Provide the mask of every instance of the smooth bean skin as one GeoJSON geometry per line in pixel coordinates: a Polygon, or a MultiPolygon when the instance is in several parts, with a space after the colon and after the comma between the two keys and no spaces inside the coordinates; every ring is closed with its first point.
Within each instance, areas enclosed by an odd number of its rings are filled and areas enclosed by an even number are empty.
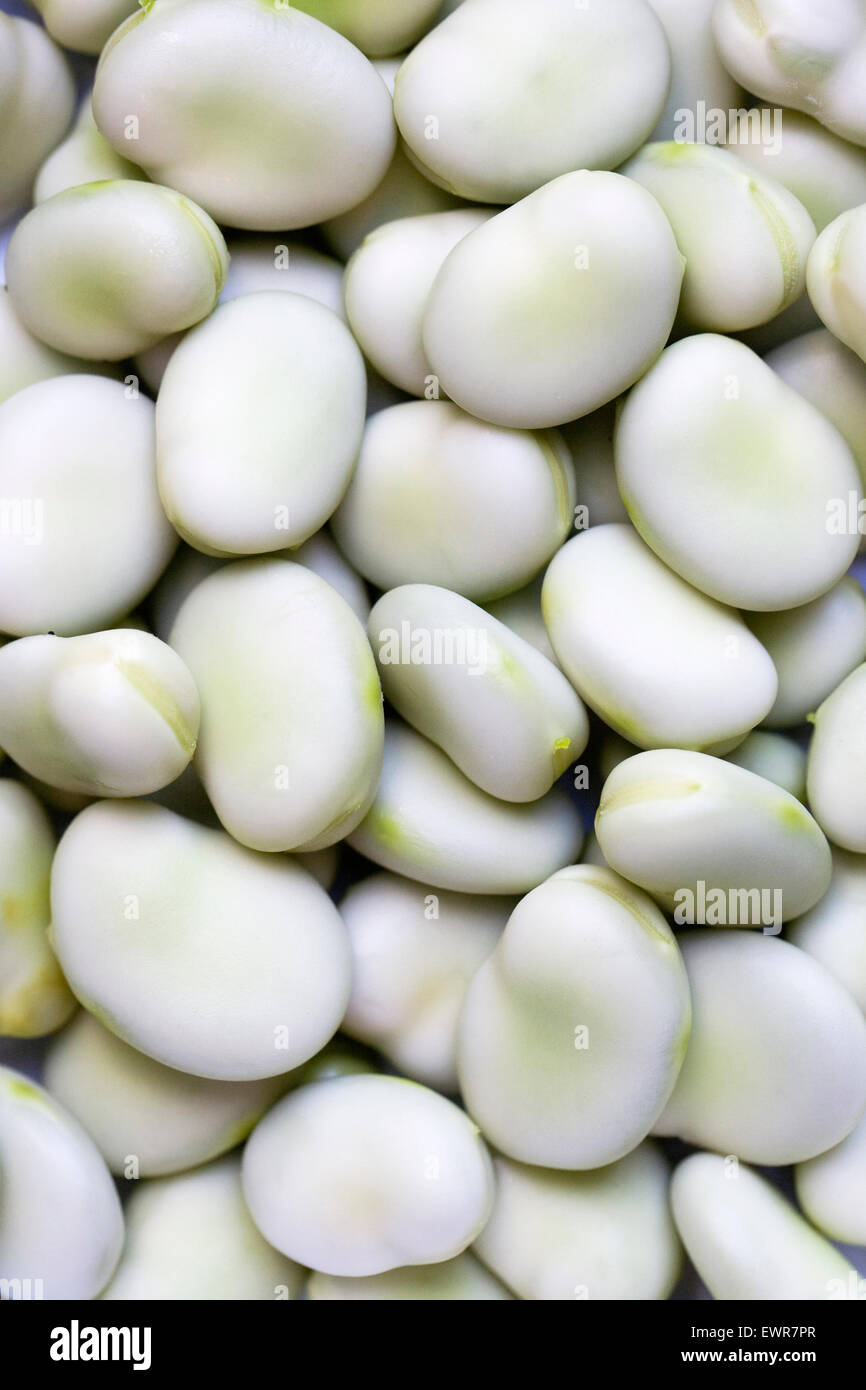
{"type": "MultiPolygon", "coordinates": [[[[783,380],[826,416],[845,438],[857,462],[862,484],[866,488],[866,364],[827,329],[819,328],[780,345],[767,354],[765,361],[783,380]]],[[[862,156],[866,164],[866,150],[862,156]]]]}
{"type": "Polygon", "coordinates": [[[634,526],[659,557],[690,583],[724,604],[759,611],[793,608],[820,596],[842,577],[856,553],[860,536],[828,524],[834,500],[859,494],[860,478],[852,452],[836,428],[743,344],[716,334],[700,334],[669,346],[629,396],[618,419],[615,438],[616,471],[621,494],[634,526]]]}
{"type": "Polygon", "coordinates": [[[45,1084],[52,1097],[83,1125],[113,1172],[121,1176],[149,1178],[185,1170],[218,1157],[244,1139],[260,1117],[285,1089],[287,1078],[283,1076],[256,1081],[220,1081],[190,1075],[159,1063],[122,1041],[85,1010],[81,1010],[53,1044],[46,1061],[45,1084]]]}
{"type": "Polygon", "coordinates": [[[568,798],[555,787],[537,802],[526,804],[508,803],[487,795],[466,778],[444,753],[409,727],[394,720],[387,726],[382,774],[373,804],[362,822],[347,838],[352,847],[386,869],[437,887],[468,893],[497,894],[523,894],[578,857],[583,837],[579,814],[568,798]]]}
{"type": "Polygon", "coordinates": [[[715,42],[723,64],[745,89],[773,104],[813,113],[830,130],[855,144],[866,145],[866,120],[862,105],[862,71],[866,53],[866,18],[859,0],[839,0],[831,6],[816,7],[811,0],[761,0],[745,6],[738,0],[717,0],[712,17],[715,42]]]}
{"type": "Polygon", "coordinates": [[[545,624],[560,665],[583,700],[614,730],[639,747],[731,748],[768,713],[776,696],[777,678],[769,655],[746,627],[739,614],[708,598],[666,567],[628,524],[607,524],[584,531],[561,548],[547,569],[542,590],[542,608],[545,624]]]}
{"type": "Polygon", "coordinates": [[[125,1230],[120,1203],[108,1169],[88,1135],[43,1089],[10,1068],[0,1067],[0,1167],[4,1176],[0,1196],[0,1279],[41,1280],[41,1297],[50,1300],[93,1300],[108,1281],[120,1254],[125,1230]]]}
{"type": "Polygon", "coordinates": [[[449,1094],[457,1092],[456,1047],[458,1021],[468,983],[495,946],[514,904],[513,899],[447,892],[387,873],[377,873],[353,885],[340,903],[340,912],[347,929],[352,951],[352,990],[342,1030],[381,1050],[403,1074],[449,1094]]]}
{"type": "Polygon", "coordinates": [[[415,45],[427,28],[437,17],[441,0],[386,0],[371,6],[367,0],[294,0],[295,7],[313,16],[342,34],[371,58],[401,53],[415,45]]]}
{"type": "Polygon", "coordinates": [[[866,705],[866,663],[850,673],[819,707],[814,717],[814,729],[810,746],[807,777],[808,795],[815,817],[830,839],[842,848],[859,853],[866,852],[866,705]]]}
{"type": "Polygon", "coordinates": [[[866,942],[863,931],[863,921],[866,914],[866,862],[862,856],[833,847],[833,871],[829,889],[817,904],[788,927],[786,934],[788,940],[814,957],[838,980],[866,1014],[866,942]]]}
{"type": "Polygon", "coordinates": [[[49,891],[50,870],[55,847],[54,835],[44,808],[29,789],[5,777],[0,780],[0,1035],[39,1037],[60,1027],[77,1007],[48,942],[47,931],[50,920],[49,891]]]}
{"type": "Polygon", "coordinates": [[[866,271],[863,266],[866,255],[866,201],[859,206],[843,213],[827,226],[817,239],[810,253],[807,268],[807,286],[810,299],[821,320],[836,337],[866,362],[866,271]]]}
{"type": "Polygon", "coordinates": [[[74,124],[66,138],[48,156],[40,168],[34,184],[34,202],[38,204],[70,188],[103,180],[146,180],[146,175],[133,163],[117,154],[96,128],[89,97],[84,99],[74,124]]]}
{"type": "Polygon", "coordinates": [[[468,600],[448,590],[430,585],[404,585],[387,593],[374,605],[367,625],[386,699],[415,729],[443,749],[467,778],[492,796],[511,802],[535,802],[546,793],[588,742],[589,726],[584,706],[560,670],[533,647],[468,600]]]}
{"type": "Polygon", "coordinates": [[[175,652],[150,634],[133,629],[120,629],[77,637],[31,636],[7,644],[0,652],[0,742],[19,765],[35,777],[64,790],[95,796],[136,796],[151,792],[179,777],[195,752],[201,705],[192,676],[175,652]]]}
{"type": "Polygon", "coordinates": [[[76,52],[97,56],[116,28],[135,11],[134,0],[71,0],[33,0],[34,6],[41,15],[48,31],[57,43],[76,52]]]}
{"type": "Polygon", "coordinates": [[[537,574],[569,533],[575,497],[573,471],[568,451],[558,433],[506,430],[473,418],[448,401],[408,402],[382,410],[368,421],[355,473],[331,525],[338,545],[356,570],[384,591],[406,583],[439,584],[480,603],[522,587],[537,574]],[[508,534],[509,546],[502,546],[502,534],[508,534]]]}
{"type": "Polygon", "coordinates": [[[716,1301],[818,1300],[844,1298],[856,1273],[845,1257],[807,1223],[792,1205],[764,1178],[732,1157],[703,1152],[690,1155],[676,1168],[671,1185],[671,1201],[678,1232],[697,1271],[716,1301]]]}
{"type": "Polygon", "coordinates": [[[90,359],[118,360],[152,346],[171,333],[185,329],[208,315],[217,303],[229,259],[222,233],[206,212],[173,189],[121,177],[65,189],[37,205],[16,228],[6,252],[7,288],[17,313],[30,331],[56,350],[90,359]]]}
{"type": "MultiPolygon", "coordinates": [[[[181,605],[198,584],[222,567],[226,562],[223,558],[208,556],[186,545],[181,545],[162,579],[151,597],[154,631],[165,641],[168,637],[181,605]]],[[[334,588],[366,627],[371,605],[365,583],[344,558],[327,531],[321,530],[285,557],[312,571],[334,588]]]]}
{"type": "Polygon", "coordinates": [[[805,207],[819,232],[841,213],[866,201],[866,151],[831,132],[810,116],[788,108],[781,118],[771,116],[770,139],[755,138],[754,124],[768,121],[763,108],[757,107],[740,114],[728,130],[726,147],[758,172],[771,176],[791,192],[805,207]]]}
{"type": "Polygon", "coordinates": [[[346,327],[329,311],[306,296],[271,291],[244,295],[223,306],[176,348],[163,374],[156,410],[158,481],[163,507],[181,537],[207,553],[260,554],[298,545],[319,529],[336,508],[350,479],[364,426],[366,383],[362,356],[346,327]],[[244,469],[238,470],[237,457],[244,457],[244,469]]]}
{"type": "Polygon", "coordinates": [[[794,302],[803,293],[807,258],[815,238],[815,226],[803,205],[774,177],[747,167],[732,152],[709,145],[670,141],[647,145],[623,167],[623,173],[653,193],[667,216],[686,264],[679,310],[680,322],[694,329],[727,333],[743,330],[767,321],[794,302]]]}
{"type": "Polygon", "coordinates": [[[385,378],[411,395],[423,397],[433,379],[432,369],[423,350],[422,333],[424,314],[432,286],[445,259],[456,244],[490,218],[490,210],[467,209],[403,218],[377,228],[367,236],[346,267],[344,290],[347,316],[353,332],[368,359],[385,378]]]}
{"type": "Polygon", "coordinates": [[[682,1255],[668,1204],[669,1170],[656,1145],[645,1142],[619,1161],[591,1172],[565,1173],[527,1166],[502,1157],[495,1159],[496,1195],[492,1215],[474,1248],[489,1267],[520,1298],[540,1301],[666,1299],[678,1276],[682,1255]]]}
{"type": "Polygon", "coordinates": [[[644,1139],[664,1108],[686,1051],[690,1022],[689,988],[673,931],[648,897],[606,869],[582,865],[563,869],[526,896],[513,911],[499,945],[471,982],[461,1017],[458,1047],[458,1071],[465,1104],[491,1144],[509,1158],[551,1168],[593,1170],[625,1156],[644,1139]]]}
{"type": "Polygon", "coordinates": [[[783,735],[763,730],[755,730],[735,749],[726,755],[726,760],[778,785],[801,801],[805,800],[806,780],[806,753],[794,740],[783,735]]]}
{"type": "MultiPolygon", "coordinates": [[[[665,749],[640,753],[620,763],[605,781],[596,820],[596,832],[605,857],[616,871],[654,896],[679,924],[693,922],[702,882],[708,895],[715,889],[727,896],[738,892],[775,894],[774,909],[786,921],[811,908],[825,893],[831,878],[831,851],[822,830],[803,805],[784,788],[730,761],[693,751],[665,749]]],[[[761,918],[755,922],[740,900],[737,911],[747,919],[737,925],[772,925],[761,918]]],[[[709,919],[709,925],[726,926],[728,921],[709,919]]]]}
{"type": "Polygon", "coordinates": [[[462,197],[495,203],[512,203],[572,169],[614,169],[647,138],[662,110],[670,76],[670,59],[664,31],[645,0],[608,0],[604,6],[575,5],[572,0],[535,0],[530,11],[520,0],[472,0],[441,23],[410,52],[396,77],[394,111],[401,134],[418,165],[430,179],[462,197]]]}
{"type": "Polygon", "coordinates": [[[170,634],[170,643],[189,667],[201,695],[203,713],[195,764],[222,825],[241,843],[258,850],[321,849],[340,840],[362,820],[372,802],[381,766],[384,724],[381,692],[373,656],[359,620],[331,585],[303,567],[281,559],[264,559],[228,564],[198,585],[182,604],[170,634]]]}
{"type": "Polygon", "coordinates": [[[257,0],[157,0],[120,26],[102,52],[94,86],[93,107],[98,128],[120,154],[127,155],[131,143],[137,161],[150,177],[175,187],[205,208],[217,221],[252,230],[288,230],[311,225],[345,211],[372,192],[386,172],[394,150],[395,136],[388,90],[366,58],[341,35],[290,5],[266,5],[257,0]],[[177,81],[178,63],[182,64],[183,82],[177,81]],[[130,128],[130,112],[138,123],[130,128]]]}
{"type": "Polygon", "coordinates": [[[101,1296],[105,1301],[196,1300],[256,1301],[294,1299],[300,1292],[304,1272],[265,1242],[246,1209],[241,1188],[239,1159],[229,1157],[187,1173],[137,1184],[126,1210],[128,1239],[113,1278],[101,1296]]]}
{"type": "Polygon", "coordinates": [[[797,1198],[806,1216],[822,1231],[835,1240],[857,1245],[866,1245],[866,1115],[852,1132],[836,1147],[796,1167],[794,1175],[797,1198]]]}
{"type": "Polygon", "coordinates": [[[556,426],[583,416],[612,400],[643,375],[663,347],[675,318],[684,267],[669,223],[655,199],[637,184],[617,173],[583,170],[562,175],[496,216],[461,241],[448,256],[435,280],[426,308],[423,330],[424,349],[444,392],[465,411],[497,424],[532,429],[556,426]]]}
{"type": "MultiPolygon", "coordinates": [[[[221,305],[242,295],[277,290],[304,295],[319,302],[345,321],[342,292],[343,267],[336,261],[290,238],[278,242],[272,237],[235,234],[228,237],[229,267],[219,299],[221,305]]],[[[183,335],[174,333],[135,357],[135,365],[150,391],[157,395],[169,362],[183,335]]]]}
{"type": "Polygon", "coordinates": [[[782,939],[744,931],[701,929],[679,935],[694,1007],[690,1042],[674,1091],[653,1131],[762,1165],[785,1165],[809,1159],[840,1142],[854,1128],[866,1107],[866,1020],[846,991],[815,959],[782,939]]]}
{"type": "Polygon", "coordinates": [[[846,577],[824,595],[810,603],[789,611],[748,615],[749,626],[772,658],[779,680],[777,697],[764,722],[769,728],[790,727],[804,722],[866,656],[866,595],[855,579],[846,577]]]}
{"type": "Polygon", "coordinates": [[[462,1110],[431,1090],[395,1077],[355,1075],[303,1087],[277,1104],[254,1129],[243,1156],[243,1190],[252,1217],[267,1241],[300,1263],[325,1274],[366,1277],[409,1265],[425,1265],[454,1258],[475,1239],[490,1215],[494,1186],[492,1162],[476,1129],[462,1110]]]}
{"type": "Polygon", "coordinates": [[[40,26],[28,20],[2,13],[0,17],[0,223],[4,222],[29,200],[35,174],[41,163],[62,138],[71,121],[75,106],[75,85],[71,70],[64,56],[40,26]]]}
{"type": "Polygon", "coordinates": [[[721,64],[712,35],[711,14],[715,0],[648,0],[664,28],[671,56],[672,74],[665,107],[649,139],[657,141],[692,137],[687,125],[683,127],[683,112],[695,113],[698,101],[703,101],[707,109],[719,109],[726,112],[744,105],[744,92],[721,64]]]}
{"type": "Polygon", "coordinates": [[[52,941],[72,990],[110,1031],[157,1062],[197,1076],[226,1081],[254,1081],[286,1073],[315,1054],[336,1031],[350,990],[348,939],[335,907],[314,879],[294,861],[254,854],[223,834],[188,821],[158,805],[142,801],[98,802],[80,813],[63,836],[52,866],[52,941]]]}
{"type": "Polygon", "coordinates": [[[511,1295],[470,1252],[465,1251],[453,1259],[437,1264],[396,1269],[382,1274],[365,1277],[344,1278],[313,1271],[307,1284],[307,1298],[312,1301],[499,1301],[511,1299],[511,1295]]]}
{"type": "Polygon", "coordinates": [[[0,407],[0,455],[3,459],[5,495],[11,509],[11,523],[0,530],[0,630],[18,636],[53,632],[64,637],[97,630],[128,613],[158,580],[178,541],[162,510],[156,488],[153,404],[141,395],[130,395],[120,383],[94,376],[71,375],[38,382],[16,393],[0,407]]]}

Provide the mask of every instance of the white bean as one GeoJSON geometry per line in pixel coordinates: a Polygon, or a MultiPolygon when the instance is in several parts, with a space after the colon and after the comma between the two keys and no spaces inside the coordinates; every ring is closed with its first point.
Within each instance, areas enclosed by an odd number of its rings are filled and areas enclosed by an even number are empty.
{"type": "Polygon", "coordinates": [[[348,942],[338,912],[311,875],[289,859],[256,855],[219,831],[209,830],[148,801],[99,802],[79,814],[61,839],[52,867],[52,941],[72,990],[92,1013],[123,1041],[172,1068],[217,1080],[248,1081],[284,1074],[315,1054],[337,1030],[349,995],[350,970],[348,942]]]}
{"type": "Polygon", "coordinates": [[[431,1090],[396,1077],[355,1075],[303,1087],[277,1104],[254,1130],[246,1146],[243,1162],[243,1191],[253,1218],[267,1241],[300,1263],[328,1275],[370,1276],[408,1265],[424,1265],[454,1258],[474,1240],[490,1216],[494,1185],[492,1162],[476,1129],[460,1109],[431,1090]]]}

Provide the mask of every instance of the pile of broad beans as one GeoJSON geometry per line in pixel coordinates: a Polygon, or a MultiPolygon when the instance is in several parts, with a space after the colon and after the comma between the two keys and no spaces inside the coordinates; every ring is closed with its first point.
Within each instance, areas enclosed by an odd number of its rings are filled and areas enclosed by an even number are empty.
{"type": "Polygon", "coordinates": [[[862,1299],[866,1227],[866,598],[857,567],[866,518],[866,4],[855,0],[297,0],[34,0],[38,17],[0,12],[0,221],[10,222],[0,326],[0,1061],[0,1293],[54,1299],[627,1300],[710,1295],[719,1300],[862,1299]]]}

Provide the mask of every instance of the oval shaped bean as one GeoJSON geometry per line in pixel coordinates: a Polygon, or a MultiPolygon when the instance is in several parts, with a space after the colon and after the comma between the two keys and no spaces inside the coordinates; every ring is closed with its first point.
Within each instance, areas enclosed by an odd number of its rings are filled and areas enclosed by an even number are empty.
{"type": "Polygon", "coordinates": [[[127,1207],[127,1240],[114,1276],[101,1297],[106,1301],[195,1300],[290,1300],[298,1296],[303,1279],[302,1269],[272,1248],[259,1233],[244,1203],[240,1179],[240,1161],[231,1157],[188,1173],[137,1184],[127,1207]]]}
{"type": "Polygon", "coordinates": [[[803,205],[777,179],[746,166],[731,152],[709,145],[670,141],[646,146],[623,167],[623,173],[649,190],[667,215],[686,265],[680,304],[680,322],[696,329],[728,333],[764,323],[799,298],[805,286],[806,260],[815,238],[815,226],[803,205]]]}
{"type": "Polygon", "coordinates": [[[54,1300],[95,1298],[108,1280],[120,1254],[125,1229],[120,1203],[107,1167],[87,1134],[46,1092],[15,1071],[0,1066],[0,1168],[4,1177],[0,1205],[0,1279],[19,1281],[29,1290],[20,1296],[54,1300]]]}
{"type": "MultiPolygon", "coordinates": [[[[826,329],[816,329],[785,342],[767,354],[765,361],[784,381],[826,416],[845,438],[857,462],[862,484],[866,488],[866,364],[826,329]]],[[[866,165],[866,150],[862,156],[866,165]]]]}
{"type": "Polygon", "coordinates": [[[817,959],[845,988],[866,1015],[866,938],[863,931],[863,922],[866,915],[866,862],[861,855],[833,848],[833,869],[830,887],[818,903],[788,928],[787,939],[817,959]]]}
{"type": "Polygon", "coordinates": [[[135,11],[134,0],[73,0],[33,0],[34,6],[40,13],[48,31],[64,48],[91,55],[97,56],[115,29],[135,11]]]}
{"type": "Polygon", "coordinates": [[[414,45],[434,20],[440,7],[440,0],[390,0],[371,6],[367,0],[294,0],[295,6],[338,31],[369,56],[379,56],[400,53],[414,45]]]}
{"type": "Polygon", "coordinates": [[[727,132],[727,148],[756,170],[777,180],[804,205],[819,232],[842,212],[866,201],[866,151],[833,133],[810,116],[787,107],[782,114],[776,115],[761,107],[738,111],[727,132]]]}
{"type": "Polygon", "coordinates": [[[361,821],[372,801],[381,764],[383,737],[382,697],[373,656],[358,618],[330,585],[302,566],[276,559],[242,562],[225,566],[196,587],[182,604],[169,639],[192,673],[202,697],[203,714],[196,759],[197,769],[221,822],[238,841],[260,850],[320,849],[341,839],[361,821]]]}
{"type": "Polygon", "coordinates": [[[794,1174],[797,1198],[807,1217],[832,1239],[858,1245],[866,1245],[866,1114],[853,1131],[836,1147],[796,1167],[794,1174]]]}
{"type": "Polygon", "coordinates": [[[102,51],[92,99],[97,125],[116,150],[125,155],[132,139],[137,163],[156,181],[163,181],[199,202],[217,221],[255,230],[288,229],[308,226],[341,213],[367,196],[384,176],[393,153],[395,140],[389,93],[365,57],[341,35],[290,5],[262,5],[259,0],[157,0],[122,24],[102,51]],[[182,55],[183,82],[177,81],[177,55],[182,55]]]}
{"type": "Polygon", "coordinates": [[[49,819],[36,797],[27,788],[5,777],[0,780],[0,1035],[35,1037],[50,1033],[62,1025],[75,1009],[75,1004],[46,936],[50,920],[49,885],[55,842],[49,819]]]}
{"type": "Polygon", "coordinates": [[[583,837],[577,808],[557,788],[530,805],[507,803],[486,794],[465,778],[446,755],[407,726],[391,720],[387,730],[382,773],[375,799],[366,817],[347,839],[353,848],[384,868],[441,888],[470,893],[515,894],[530,890],[556,870],[578,858],[583,837]]]}
{"type": "Polygon", "coordinates": [[[540,1301],[666,1299],[675,1283],[681,1263],[681,1252],[668,1203],[669,1169],[656,1146],[645,1142],[618,1162],[591,1172],[565,1173],[530,1167],[504,1158],[495,1159],[496,1193],[492,1216],[474,1246],[483,1260],[520,1298],[540,1301]]]}
{"type": "Polygon", "coordinates": [[[492,214],[485,210],[465,209],[404,218],[379,227],[367,237],[346,268],[344,289],[346,310],[352,331],[368,359],[390,381],[411,395],[424,396],[434,379],[422,343],[423,316],[433,283],[447,255],[460,240],[488,220],[492,214]]]}
{"type": "Polygon", "coordinates": [[[591,528],[562,547],[549,566],[542,589],[542,612],[558,661],[581,697],[615,730],[635,744],[646,747],[675,746],[705,748],[732,747],[767,714],[776,695],[777,679],[770,657],[735,612],[709,599],[663,565],[629,525],[612,524],[591,528]]]}
{"type": "Polygon", "coordinates": [[[99,802],[79,814],[63,836],[54,859],[51,889],[53,943],[73,991],[91,1012],[124,1042],[172,1068],[221,1081],[250,1081],[283,1074],[315,1054],[337,1030],[350,991],[348,940],[336,909],[314,879],[292,861],[255,855],[221,832],[202,827],[150,802],[99,802]]]}
{"type": "Polygon", "coordinates": [[[83,102],[71,131],[67,136],[48,156],[40,168],[34,184],[34,201],[38,204],[70,188],[105,180],[146,180],[146,175],[134,163],[118,154],[96,128],[89,96],[83,102]]]}
{"type": "Polygon", "coordinates": [[[619,764],[604,783],[595,829],[604,855],[617,872],[652,894],[681,924],[698,922],[713,926],[753,926],[776,927],[812,907],[826,891],[831,877],[831,850],[818,824],[798,800],[780,786],[732,762],[697,752],[668,749],[640,753],[619,764]]]}
{"type": "Polygon", "coordinates": [[[466,411],[497,424],[523,428],[555,426],[584,415],[613,399],[642,376],[664,346],[676,313],[684,267],[669,223],[655,199],[636,183],[617,174],[584,170],[562,175],[469,234],[449,254],[435,280],[424,316],[423,347],[444,392],[466,411]]]}
{"type": "Polygon", "coordinates": [[[764,722],[771,727],[787,727],[804,722],[866,656],[866,595],[856,579],[846,578],[819,599],[791,611],[748,615],[749,626],[770,654],[779,677],[778,696],[764,722]]]}
{"type": "Polygon", "coordinates": [[[307,1298],[312,1301],[496,1301],[507,1300],[512,1297],[470,1252],[466,1251],[452,1259],[435,1264],[397,1269],[378,1275],[344,1278],[313,1271],[307,1285],[307,1298]]]}
{"type": "Polygon", "coordinates": [[[200,713],[199,697],[191,674],[173,650],[148,633],[130,628],[75,637],[33,636],[9,643],[0,652],[0,742],[17,763],[32,775],[60,789],[97,796],[138,796],[174,782],[188,764],[196,746],[200,713]]]}
{"type": "Polygon", "coordinates": [[[193,1076],[163,1065],[123,1042],[83,1009],[52,1045],[46,1061],[45,1084],[49,1092],[83,1125],[113,1172],[128,1178],[148,1178],[185,1170],[217,1157],[243,1140],[263,1113],[286,1088],[286,1076],[256,1081],[222,1081],[193,1076]]]}
{"type": "Polygon", "coordinates": [[[699,1152],[683,1160],[675,1172],[670,1190],[674,1219],[689,1256],[714,1299],[722,1301],[821,1300],[845,1297],[856,1272],[842,1254],[809,1225],[784,1197],[762,1177],[732,1157],[699,1152]]]}
{"type": "Polygon", "coordinates": [[[866,361],[866,273],[863,268],[866,255],[866,202],[856,208],[844,212],[822,231],[810,253],[807,268],[807,287],[810,298],[821,320],[841,342],[853,350],[862,360],[866,361]]]}
{"type": "Polygon", "coordinates": [[[209,553],[259,554],[299,544],[320,528],[336,508],[351,476],[364,425],[366,386],[362,356],[347,329],[333,314],[306,296],[274,292],[245,295],[222,307],[177,347],[165,370],[157,402],[158,476],[161,500],[171,521],[184,539],[209,553]]]}
{"type": "Polygon", "coordinates": [[[535,0],[530,10],[519,0],[474,0],[444,20],[414,48],[401,67],[395,84],[394,109],[399,129],[418,165],[429,178],[462,197],[509,204],[572,169],[614,169],[648,137],[663,107],[670,75],[670,58],[664,32],[653,10],[642,0],[608,0],[604,6],[575,5],[572,0],[535,0]]]}
{"type": "Polygon", "coordinates": [[[801,801],[805,800],[807,756],[803,748],[791,738],[763,730],[755,730],[735,749],[726,755],[726,760],[778,785],[801,801]]]}
{"type": "Polygon", "coordinates": [[[493,949],[513,906],[513,899],[458,894],[437,889],[387,873],[377,873],[352,886],[340,904],[340,912],[349,934],[353,961],[352,991],[342,1029],[383,1052],[402,1073],[445,1092],[457,1092],[456,1039],[459,1016],[468,982],[493,949]]]}
{"type": "Polygon", "coordinates": [[[331,525],[338,543],[356,570],[383,590],[414,582],[439,584],[480,602],[522,587],[546,563],[568,533],[574,502],[574,481],[569,455],[558,434],[504,430],[474,419],[446,401],[409,402],[382,410],[368,421],[355,473],[331,525]]]}
{"type": "Polygon", "coordinates": [[[758,1164],[781,1165],[802,1162],[840,1142],[854,1127],[866,1106],[866,1021],[849,995],[815,959],[783,940],[739,930],[695,931],[679,936],[693,1001],[693,1024],[686,1057],[670,1099],[654,1130],[758,1164]]]}
{"type": "Polygon", "coordinates": [[[217,303],[229,259],[222,233],[206,212],[172,189],[129,179],[113,179],[65,189],[34,208],[16,228],[6,252],[7,287],[17,313],[28,329],[54,349],[86,358],[118,360],[156,344],[167,335],[186,328],[208,315],[217,303]],[[45,276],[45,263],[51,264],[51,276],[45,276]]]}
{"type": "Polygon", "coordinates": [[[492,1163],[475,1127],[463,1112],[435,1092],[398,1078],[382,1076],[350,1076],[302,1088],[276,1105],[258,1125],[246,1145],[243,1162],[243,1191],[254,1221],[269,1242],[300,1263],[327,1274],[361,1276],[378,1274],[400,1267],[435,1263],[455,1257],[475,1239],[490,1215],[494,1185],[492,1163]]]}
{"type": "Polygon", "coordinates": [[[860,853],[866,852],[866,688],[866,663],[853,670],[820,706],[814,717],[814,730],[809,751],[807,783],[809,800],[816,818],[828,836],[842,848],[860,853]]]}
{"type": "Polygon", "coordinates": [[[817,8],[808,0],[759,0],[746,6],[739,0],[717,0],[713,13],[713,31],[721,60],[730,73],[749,91],[775,104],[813,113],[828,129],[857,144],[866,144],[866,118],[862,105],[862,70],[866,52],[866,18],[859,0],[837,0],[833,5],[817,8]]]}
{"type": "Polygon", "coordinates": [[[62,138],[72,118],[75,106],[75,87],[72,72],[62,53],[37,24],[16,16],[0,13],[0,223],[4,222],[29,200],[34,177],[41,163],[62,138]]]}
{"type": "Polygon", "coordinates": [[[387,593],[373,606],[367,626],[386,698],[415,729],[443,749],[463,773],[482,790],[507,802],[528,802],[540,799],[586,746],[590,729],[583,705],[559,669],[526,642],[468,600],[448,590],[429,585],[404,585],[387,593]]]}
{"type": "Polygon", "coordinates": [[[0,528],[0,630],[17,636],[53,632],[70,635],[96,630],[129,612],[157,581],[178,541],[160,506],[155,477],[153,404],[116,382],[93,376],[64,376],[36,383],[16,393],[0,407],[0,456],[3,460],[5,521],[0,528]]]}
{"type": "Polygon", "coordinates": [[[646,1136],[665,1106],[685,1054],[690,1026],[689,989],[676,941],[665,919],[646,896],[606,869],[582,865],[561,870],[525,897],[514,910],[499,944],[469,986],[460,1022],[458,1070],[464,1101],[491,1144],[510,1158],[546,1167],[575,1169],[599,1168],[628,1154],[646,1136]]]}
{"type": "Polygon", "coordinates": [[[668,348],[629,396],[618,419],[615,440],[617,478],[622,498],[637,530],[660,558],[690,583],[725,604],[764,611],[791,608],[820,596],[841,578],[856,553],[860,535],[830,524],[836,500],[859,495],[860,479],[851,450],[834,426],[742,344],[713,333],[681,340],[668,348]]]}

